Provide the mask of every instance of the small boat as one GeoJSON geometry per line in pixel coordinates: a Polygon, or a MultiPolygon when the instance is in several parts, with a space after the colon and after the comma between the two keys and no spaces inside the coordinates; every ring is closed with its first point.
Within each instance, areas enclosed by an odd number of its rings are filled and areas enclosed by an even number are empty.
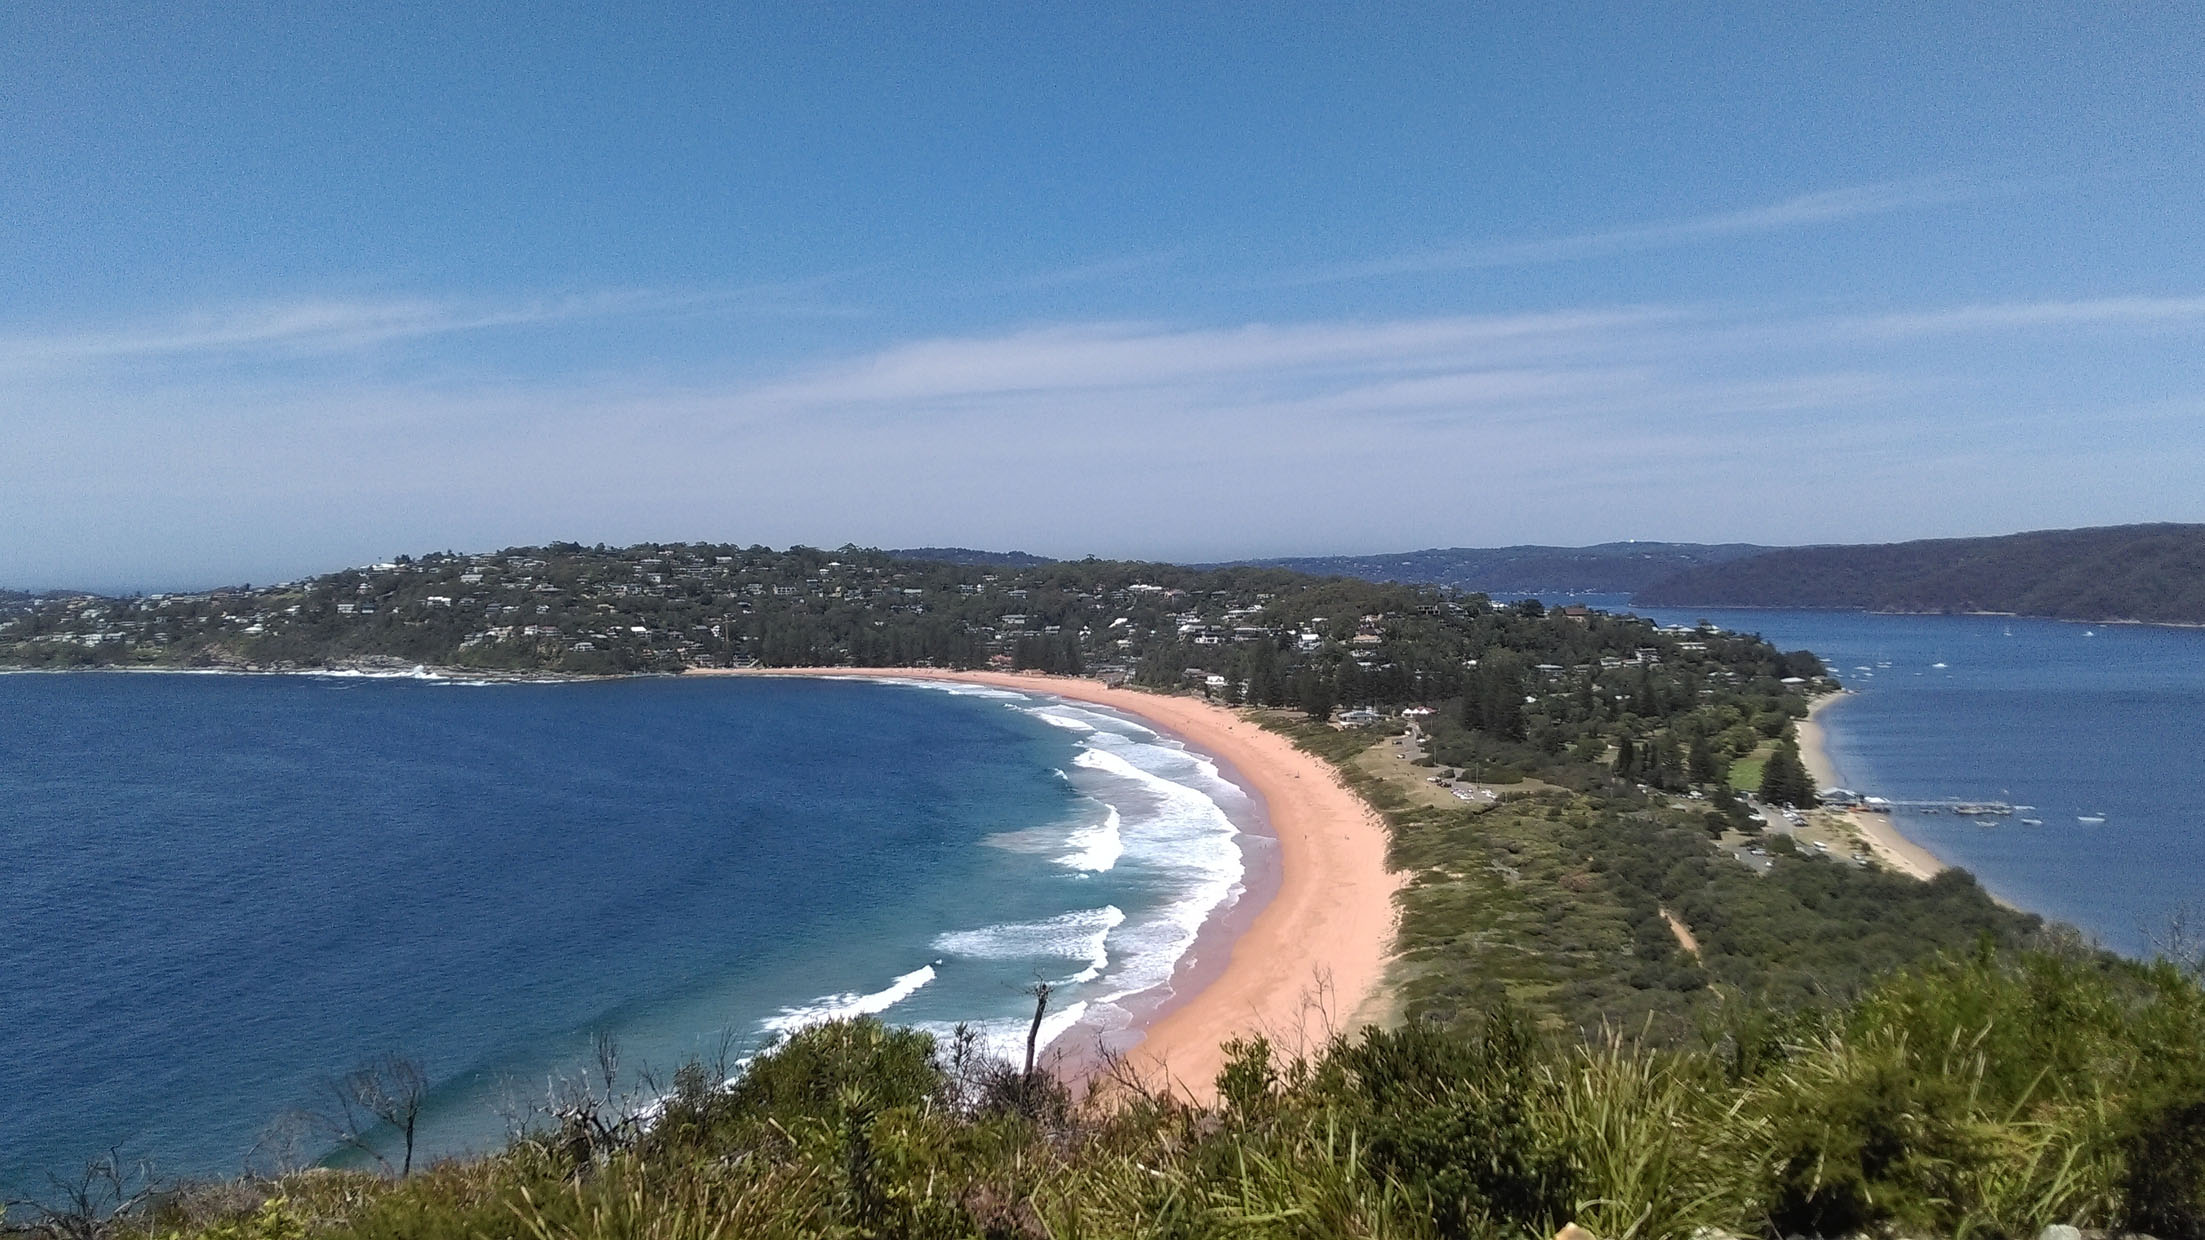
{"type": "Polygon", "coordinates": [[[2078,823],[2085,825],[2101,825],[2106,822],[2106,818],[2102,815],[2084,815],[2077,818],[2078,823]]]}

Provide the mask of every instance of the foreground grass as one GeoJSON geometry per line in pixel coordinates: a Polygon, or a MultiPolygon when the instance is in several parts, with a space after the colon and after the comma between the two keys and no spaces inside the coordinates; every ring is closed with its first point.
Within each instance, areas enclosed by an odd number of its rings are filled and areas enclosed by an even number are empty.
{"type": "Polygon", "coordinates": [[[1845,1006],[1773,1019],[1763,1009],[1735,1010],[1705,1045],[1670,1050],[1616,1037],[1592,1041],[1546,1036],[1505,1006],[1461,1030],[1420,1023],[1338,1039],[1314,1059],[1280,1062],[1261,1041],[1237,1045],[1212,1108],[1120,1081],[1075,1102],[1058,1087],[938,1046],[925,1034],[859,1021],[810,1029],[761,1060],[731,1089],[688,1073],[656,1125],[630,1142],[603,1142],[572,1126],[539,1132],[492,1158],[442,1165],[404,1181],[322,1171],[169,1199],[146,1223],[159,1234],[208,1240],[693,1237],[1544,1237],[1569,1220],[1608,1238],[1886,1234],[2020,1238],[2052,1223],[2147,1231],[2166,1240],[2198,1236],[2205,1176],[2205,993],[2175,969],[2109,962],[2093,954],[1986,955],[1904,971],[1845,1006]]]}

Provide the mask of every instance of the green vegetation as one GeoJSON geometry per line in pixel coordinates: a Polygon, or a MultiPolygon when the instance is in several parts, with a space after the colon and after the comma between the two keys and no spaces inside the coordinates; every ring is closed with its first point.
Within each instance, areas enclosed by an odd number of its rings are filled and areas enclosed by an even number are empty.
{"type": "Polygon", "coordinates": [[[1382,739],[1378,730],[1333,729],[1277,716],[1268,722],[1327,760],[1387,818],[1392,838],[1390,863],[1406,873],[1393,984],[1400,1012],[1410,1021],[1464,1029],[1495,1005],[1508,1005],[1547,1034],[1597,1039],[1607,1030],[1626,1030],[1637,1040],[1666,1045],[1690,1043],[1725,1005],[1742,999],[1771,1012],[1801,1010],[1859,992],[1892,970],[1989,946],[2006,954],[2066,939],[2035,917],[2001,908],[1963,871],[1948,871],[1929,883],[1774,846],[1764,874],[1716,847],[1722,833],[1759,826],[1715,781],[1704,799],[1679,798],[1568,755],[1544,758],[1482,734],[1433,732],[1434,751],[1459,743],[1520,763],[1529,781],[1492,802],[1422,805],[1366,771],[1356,757],[1382,739]],[[1664,913],[1690,928],[1698,952],[1683,951],[1664,913]]]}
{"type": "Polygon", "coordinates": [[[1812,808],[1819,802],[1813,781],[1804,764],[1795,739],[1788,733],[1779,740],[1763,764],[1757,790],[1761,799],[1771,804],[1799,808],[1812,808]]]}
{"type": "Polygon", "coordinates": [[[1759,748],[1752,754],[1734,760],[1729,770],[1728,779],[1729,785],[1736,791],[1758,793],[1768,758],[1775,748],[1771,745],[1764,748],[1759,748]]]}
{"type": "Polygon", "coordinates": [[[1903,612],[1994,612],[2089,621],[2123,620],[2166,623],[2205,623],[2205,526],[2156,524],[2036,532],[1989,538],[1929,540],[1898,544],[1789,548],[1687,569],[1637,592],[1634,601],[1649,606],[1733,606],[1832,608],[1903,612]]]}
{"type": "Polygon", "coordinates": [[[1586,1040],[1543,1035],[1505,1005],[1449,1029],[1421,1022],[1339,1038],[1308,1060],[1282,1058],[1261,1041],[1236,1044],[1211,1106],[1117,1082],[1077,1100],[971,1056],[968,1045],[861,1021],[810,1029],[761,1059],[731,1088],[685,1070],[656,1125],[612,1140],[547,1126],[491,1158],[439,1166],[406,1180],[320,1171],[169,1194],[143,1220],[151,1233],[197,1240],[693,1237],[1545,1237],[1570,1220],[1605,1238],[1682,1238],[1697,1234],[2027,1237],[2053,1221],[2195,1238],[2205,1202],[2205,993],[2170,966],[2127,965],[2076,952],[1982,953],[1928,963],[1888,978],[1849,1003],[1784,1014],[1741,1003],[1721,1009],[1702,1043],[1674,1049],[1611,1036],[1586,1040]]]}

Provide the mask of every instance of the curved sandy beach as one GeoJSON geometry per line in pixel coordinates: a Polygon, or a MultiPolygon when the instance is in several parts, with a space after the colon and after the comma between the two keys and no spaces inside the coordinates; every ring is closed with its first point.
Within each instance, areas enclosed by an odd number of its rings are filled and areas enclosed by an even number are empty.
{"type": "Polygon", "coordinates": [[[1232,766],[1262,801],[1279,849],[1280,887],[1232,944],[1226,965],[1195,993],[1163,1008],[1125,1058],[1142,1079],[1167,1082],[1200,1099],[1211,1097],[1226,1040],[1261,1033],[1283,1052],[1315,1051],[1333,1032],[1347,1030],[1378,1000],[1394,934],[1399,878],[1386,868],[1386,827],[1369,806],[1337,779],[1327,763],[1230,710],[1190,698],[1111,687],[1087,679],[1014,673],[869,668],[773,669],[691,674],[925,678],[992,685],[1103,705],[1133,716],[1232,766]]]}
{"type": "MultiPolygon", "coordinates": [[[[1856,812],[1845,815],[1852,827],[1858,831],[1872,853],[1883,866],[1924,881],[1948,868],[1932,854],[1900,833],[1887,814],[1856,812]]],[[[1801,758],[1819,789],[1844,785],[1842,775],[1828,756],[1826,731],[1820,716],[1829,707],[1850,695],[1847,690],[1816,698],[1810,705],[1808,717],[1796,725],[1801,758]]]]}

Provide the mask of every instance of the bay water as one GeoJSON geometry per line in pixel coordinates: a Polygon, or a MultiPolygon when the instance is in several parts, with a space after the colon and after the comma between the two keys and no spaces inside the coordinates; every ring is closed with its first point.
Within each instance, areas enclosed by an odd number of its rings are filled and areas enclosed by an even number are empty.
{"type": "Polygon", "coordinates": [[[1005,1054],[1021,1052],[1033,982],[1056,985],[1046,1035],[1108,1036],[1163,991],[1204,919],[1242,896],[1251,851],[1266,848],[1253,799],[1198,753],[1112,712],[997,689],[825,680],[676,679],[487,684],[420,678],[84,673],[0,675],[0,1195],[42,1195],[47,1178],[114,1146],[170,1175],[234,1175],[283,1112],[324,1104],[330,1079],[386,1051],[421,1060],[433,1084],[422,1132],[425,1154],[495,1146],[509,1122],[585,1067],[598,1034],[618,1039],[629,1076],[646,1067],[662,1083],[682,1061],[731,1062],[807,1022],[865,1012],[942,1031],[966,1021],[1005,1054]]]}

